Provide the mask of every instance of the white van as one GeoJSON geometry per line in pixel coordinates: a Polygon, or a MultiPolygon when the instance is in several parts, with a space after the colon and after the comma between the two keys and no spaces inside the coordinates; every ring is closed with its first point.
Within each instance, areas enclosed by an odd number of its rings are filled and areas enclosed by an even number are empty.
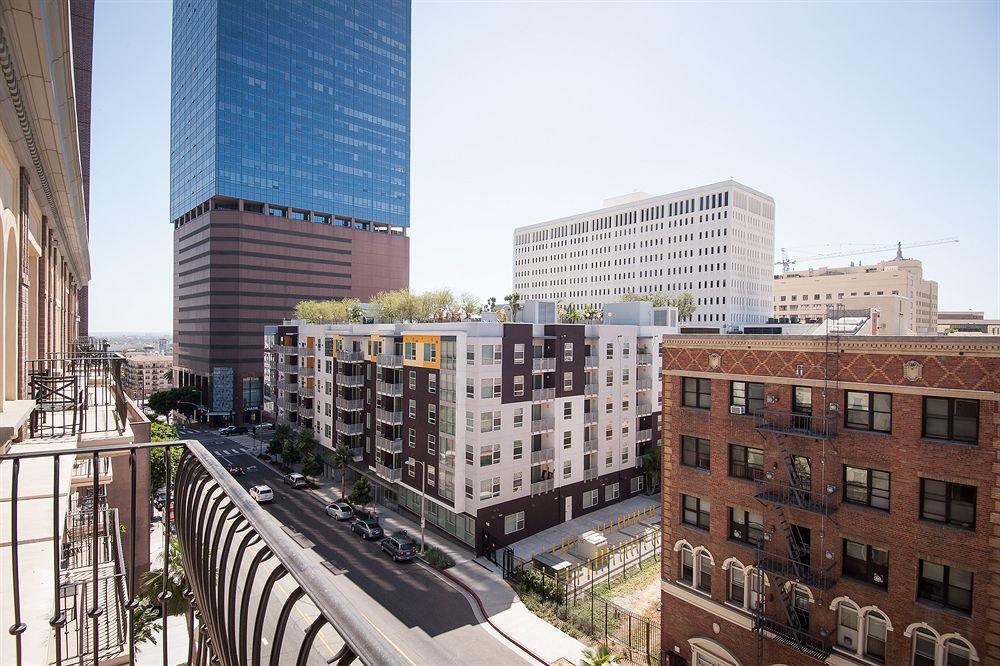
{"type": "Polygon", "coordinates": [[[261,484],[250,488],[249,493],[251,497],[261,504],[273,501],[274,497],[272,489],[269,486],[261,484]]]}

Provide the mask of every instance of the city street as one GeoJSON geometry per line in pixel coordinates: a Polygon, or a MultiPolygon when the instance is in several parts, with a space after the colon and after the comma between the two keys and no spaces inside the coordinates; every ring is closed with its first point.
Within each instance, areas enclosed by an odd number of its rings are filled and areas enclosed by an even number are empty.
{"type": "Polygon", "coordinates": [[[418,562],[396,563],[379,550],[377,541],[366,542],[352,532],[347,521],[339,523],[325,514],[323,502],[304,489],[294,489],[281,483],[281,477],[232,440],[218,435],[213,431],[195,431],[185,428],[181,439],[198,439],[224,464],[234,464],[248,469],[247,474],[237,479],[245,489],[264,482],[274,490],[275,500],[264,508],[282,523],[297,530],[314,543],[314,551],[345,573],[336,579],[338,585],[349,598],[357,600],[357,605],[375,628],[391,641],[415,664],[459,663],[464,664],[524,664],[524,659],[501,642],[491,630],[480,625],[467,599],[431,570],[418,562]]]}

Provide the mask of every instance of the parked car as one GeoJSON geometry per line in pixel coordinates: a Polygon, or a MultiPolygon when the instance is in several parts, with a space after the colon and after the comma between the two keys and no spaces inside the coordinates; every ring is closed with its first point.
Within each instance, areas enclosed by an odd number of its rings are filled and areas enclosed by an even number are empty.
{"type": "Polygon", "coordinates": [[[380,543],[380,550],[390,555],[394,561],[408,561],[412,559],[416,556],[418,548],[416,543],[409,536],[391,536],[383,539],[380,543]]]}
{"type": "Polygon", "coordinates": [[[307,487],[308,483],[305,477],[299,473],[291,473],[283,476],[283,483],[289,485],[293,488],[298,488],[307,487]]]}
{"type": "Polygon", "coordinates": [[[235,426],[225,426],[227,427],[220,428],[217,432],[218,434],[223,436],[231,434],[235,431],[235,426]]]}
{"type": "Polygon", "coordinates": [[[241,476],[245,475],[246,471],[244,467],[236,465],[231,465],[227,467],[229,473],[235,477],[237,476],[241,476]]]}
{"type": "Polygon", "coordinates": [[[371,518],[360,518],[354,520],[351,525],[352,530],[366,540],[384,537],[384,532],[379,524],[377,519],[371,518]]]}
{"type": "Polygon", "coordinates": [[[254,499],[260,504],[267,503],[273,501],[274,497],[272,489],[266,485],[262,484],[251,487],[249,494],[254,499]]]}
{"type": "Polygon", "coordinates": [[[264,422],[266,423],[262,423],[257,427],[260,429],[270,430],[274,430],[275,428],[275,424],[270,422],[264,422]]]}
{"type": "Polygon", "coordinates": [[[237,435],[248,434],[248,428],[240,426],[241,427],[231,427],[231,430],[229,434],[237,435]]]}
{"type": "Polygon", "coordinates": [[[326,513],[338,521],[352,519],[354,518],[354,511],[350,504],[343,502],[336,502],[326,506],[326,513]]]}

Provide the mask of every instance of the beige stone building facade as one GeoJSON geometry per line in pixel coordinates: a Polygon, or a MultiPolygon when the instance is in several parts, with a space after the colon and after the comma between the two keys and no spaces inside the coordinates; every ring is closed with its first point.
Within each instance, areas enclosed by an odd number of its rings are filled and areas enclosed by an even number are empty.
{"type": "Polygon", "coordinates": [[[129,397],[141,401],[146,400],[151,393],[168,389],[172,387],[172,356],[152,353],[125,353],[126,363],[124,369],[123,382],[124,388],[129,397]]]}
{"type": "Polygon", "coordinates": [[[809,269],[776,275],[774,281],[774,316],[779,319],[822,320],[829,305],[841,304],[848,309],[864,309],[877,308],[883,316],[894,321],[894,329],[919,334],[933,334],[937,332],[937,313],[938,291],[937,283],[924,278],[921,261],[913,259],[894,259],[873,264],[842,267],[809,269]]]}

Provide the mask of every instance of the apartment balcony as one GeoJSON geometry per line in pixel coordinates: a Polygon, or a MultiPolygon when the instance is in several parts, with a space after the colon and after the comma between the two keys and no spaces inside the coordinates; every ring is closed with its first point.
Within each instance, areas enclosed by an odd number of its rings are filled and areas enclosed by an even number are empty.
{"type": "Polygon", "coordinates": [[[300,377],[313,377],[315,374],[315,366],[299,364],[297,372],[300,377]]]}
{"type": "Polygon", "coordinates": [[[299,406],[299,404],[297,400],[294,401],[287,397],[280,397],[275,401],[278,407],[288,412],[296,411],[297,413],[299,406]]]}
{"type": "Polygon", "coordinates": [[[652,404],[638,403],[636,406],[636,412],[638,417],[643,417],[652,415],[652,404]]]}
{"type": "Polygon", "coordinates": [[[297,355],[301,352],[298,346],[285,346],[281,345],[276,347],[278,353],[288,356],[289,355],[297,355]]]}
{"type": "Polygon", "coordinates": [[[534,358],[533,360],[532,367],[534,372],[554,372],[556,367],[556,358],[534,358]]]}
{"type": "Polygon", "coordinates": [[[346,436],[355,436],[363,434],[363,430],[364,428],[363,423],[359,422],[355,423],[348,423],[340,419],[337,419],[335,427],[336,431],[346,436]]]}
{"type": "Polygon", "coordinates": [[[647,442],[652,441],[652,429],[645,429],[636,431],[636,442],[647,442]]]}
{"type": "Polygon", "coordinates": [[[652,379],[639,378],[635,382],[636,390],[640,392],[652,390],[653,386],[652,379]]]}
{"type": "Polygon", "coordinates": [[[598,367],[598,357],[595,355],[585,356],[585,369],[593,369],[598,367]]]}
{"type": "Polygon", "coordinates": [[[637,353],[636,357],[637,365],[640,366],[647,366],[652,365],[652,354],[648,353],[637,353]]]}
{"type": "Polygon", "coordinates": [[[554,428],[554,418],[550,417],[545,417],[536,420],[532,420],[531,425],[531,433],[534,434],[542,433],[548,431],[552,431],[554,428]]]}
{"type": "Polygon", "coordinates": [[[823,568],[804,564],[796,560],[768,552],[756,561],[756,566],[763,570],[776,575],[785,580],[797,581],[808,586],[823,590],[829,589],[836,581],[835,562],[823,568]]]}
{"type": "Polygon", "coordinates": [[[533,496],[554,490],[554,479],[546,479],[531,483],[530,491],[532,496],[533,496]]]}
{"type": "Polygon", "coordinates": [[[531,463],[536,464],[554,461],[555,456],[555,452],[553,448],[549,447],[547,448],[543,448],[539,450],[531,452],[531,463]]]}
{"type": "Polygon", "coordinates": [[[377,381],[376,388],[377,393],[388,396],[397,397],[401,397],[403,393],[403,383],[392,383],[384,381],[377,381]]]}
{"type": "Polygon", "coordinates": [[[599,446],[599,443],[596,437],[592,437],[585,440],[583,449],[585,453],[591,453],[597,451],[599,446]]]}
{"type": "Polygon", "coordinates": [[[817,416],[786,411],[766,410],[759,411],[755,414],[757,430],[809,438],[825,440],[837,436],[838,420],[835,415],[825,415],[817,416]]]}
{"type": "Polygon", "coordinates": [[[403,443],[401,438],[390,439],[377,434],[375,441],[376,447],[381,450],[393,454],[398,454],[402,452],[403,447],[403,443]]]}
{"type": "Polygon", "coordinates": [[[596,425],[598,422],[598,414],[596,411],[584,412],[584,425],[596,425]]]}
{"type": "Polygon", "coordinates": [[[551,400],[555,398],[555,388],[537,388],[532,390],[532,401],[540,401],[551,400]]]}
{"type": "Polygon", "coordinates": [[[389,425],[401,425],[403,421],[402,410],[392,410],[380,408],[376,410],[376,420],[389,425]]]}
{"type": "Polygon", "coordinates": [[[365,451],[364,447],[353,447],[349,449],[349,454],[354,462],[361,462],[364,457],[365,451]]]}
{"type": "Polygon", "coordinates": [[[376,462],[375,468],[376,474],[380,477],[391,482],[398,482],[401,480],[402,470],[401,468],[392,468],[376,462]]]}
{"type": "Polygon", "coordinates": [[[339,372],[336,376],[336,382],[339,387],[352,387],[363,386],[365,382],[365,377],[362,375],[347,375],[339,372]]]}
{"type": "Polygon", "coordinates": [[[101,485],[107,484],[113,481],[112,466],[110,457],[100,457],[95,461],[92,455],[88,455],[76,459],[73,463],[71,475],[71,486],[76,487],[87,486],[92,483],[95,475],[95,465],[96,465],[98,484],[101,485]]]}
{"type": "Polygon", "coordinates": [[[594,480],[598,477],[599,471],[597,467],[592,467],[594,468],[584,469],[583,474],[583,480],[586,481],[594,480]]]}
{"type": "MultiPolygon", "coordinates": [[[[327,663],[331,644],[340,661],[403,666],[403,655],[364,620],[365,614],[379,610],[374,601],[346,600],[319,554],[296,543],[275,518],[255,503],[215,457],[197,440],[170,444],[184,449],[175,476],[166,483],[173,500],[173,510],[164,513],[164,533],[175,534],[187,582],[185,596],[193,607],[194,630],[186,641],[184,632],[170,632],[171,659],[165,659],[165,637],[142,650],[142,663],[240,664],[285,663],[327,663]]],[[[0,650],[5,664],[127,664],[136,648],[136,636],[129,629],[147,560],[165,562],[167,580],[177,577],[168,539],[154,538],[152,557],[142,555],[141,535],[148,534],[149,523],[144,510],[124,511],[100,501],[75,501],[83,491],[67,490],[73,449],[41,447],[38,442],[14,445],[0,459],[0,495],[6,517],[0,559],[6,562],[0,588],[0,609],[5,629],[0,636],[0,650]],[[68,483],[53,495],[53,480],[61,477],[68,483]]],[[[133,483],[130,474],[121,475],[121,504],[135,508],[146,505],[151,480],[148,466],[139,465],[133,483]]],[[[167,448],[162,444],[134,444],[117,442],[90,447],[87,452],[126,461],[147,458],[150,450],[167,448]]],[[[165,621],[154,619],[154,630],[159,632],[165,621]]]]}
{"type": "Polygon", "coordinates": [[[307,401],[303,401],[299,403],[298,410],[299,415],[303,418],[313,418],[315,412],[314,405],[312,399],[307,401]]]}
{"type": "Polygon", "coordinates": [[[378,354],[376,357],[376,361],[377,365],[390,368],[402,368],[403,364],[403,360],[401,355],[391,354],[378,354]]]}
{"type": "Polygon", "coordinates": [[[306,398],[310,398],[314,397],[315,393],[315,386],[306,384],[300,384],[298,389],[298,393],[300,397],[306,398]]]}
{"type": "Polygon", "coordinates": [[[755,496],[758,500],[772,504],[800,509],[821,515],[828,516],[837,511],[839,507],[839,498],[836,485],[830,484],[822,491],[814,491],[774,480],[765,476],[757,479],[758,489],[755,496]]]}
{"type": "Polygon", "coordinates": [[[832,648],[820,638],[812,635],[807,632],[776,621],[766,617],[757,617],[754,621],[754,633],[762,633],[774,642],[796,650],[819,662],[825,662],[832,652],[832,648]]]}
{"type": "Polygon", "coordinates": [[[362,411],[364,407],[364,399],[349,399],[341,397],[336,398],[336,405],[338,410],[347,411],[362,411]]]}
{"type": "Polygon", "coordinates": [[[365,354],[360,351],[345,351],[341,350],[336,352],[336,358],[339,363],[362,363],[365,359],[365,354]]]}
{"type": "Polygon", "coordinates": [[[584,395],[588,397],[597,396],[598,394],[598,385],[595,383],[587,383],[584,388],[584,395]]]}

